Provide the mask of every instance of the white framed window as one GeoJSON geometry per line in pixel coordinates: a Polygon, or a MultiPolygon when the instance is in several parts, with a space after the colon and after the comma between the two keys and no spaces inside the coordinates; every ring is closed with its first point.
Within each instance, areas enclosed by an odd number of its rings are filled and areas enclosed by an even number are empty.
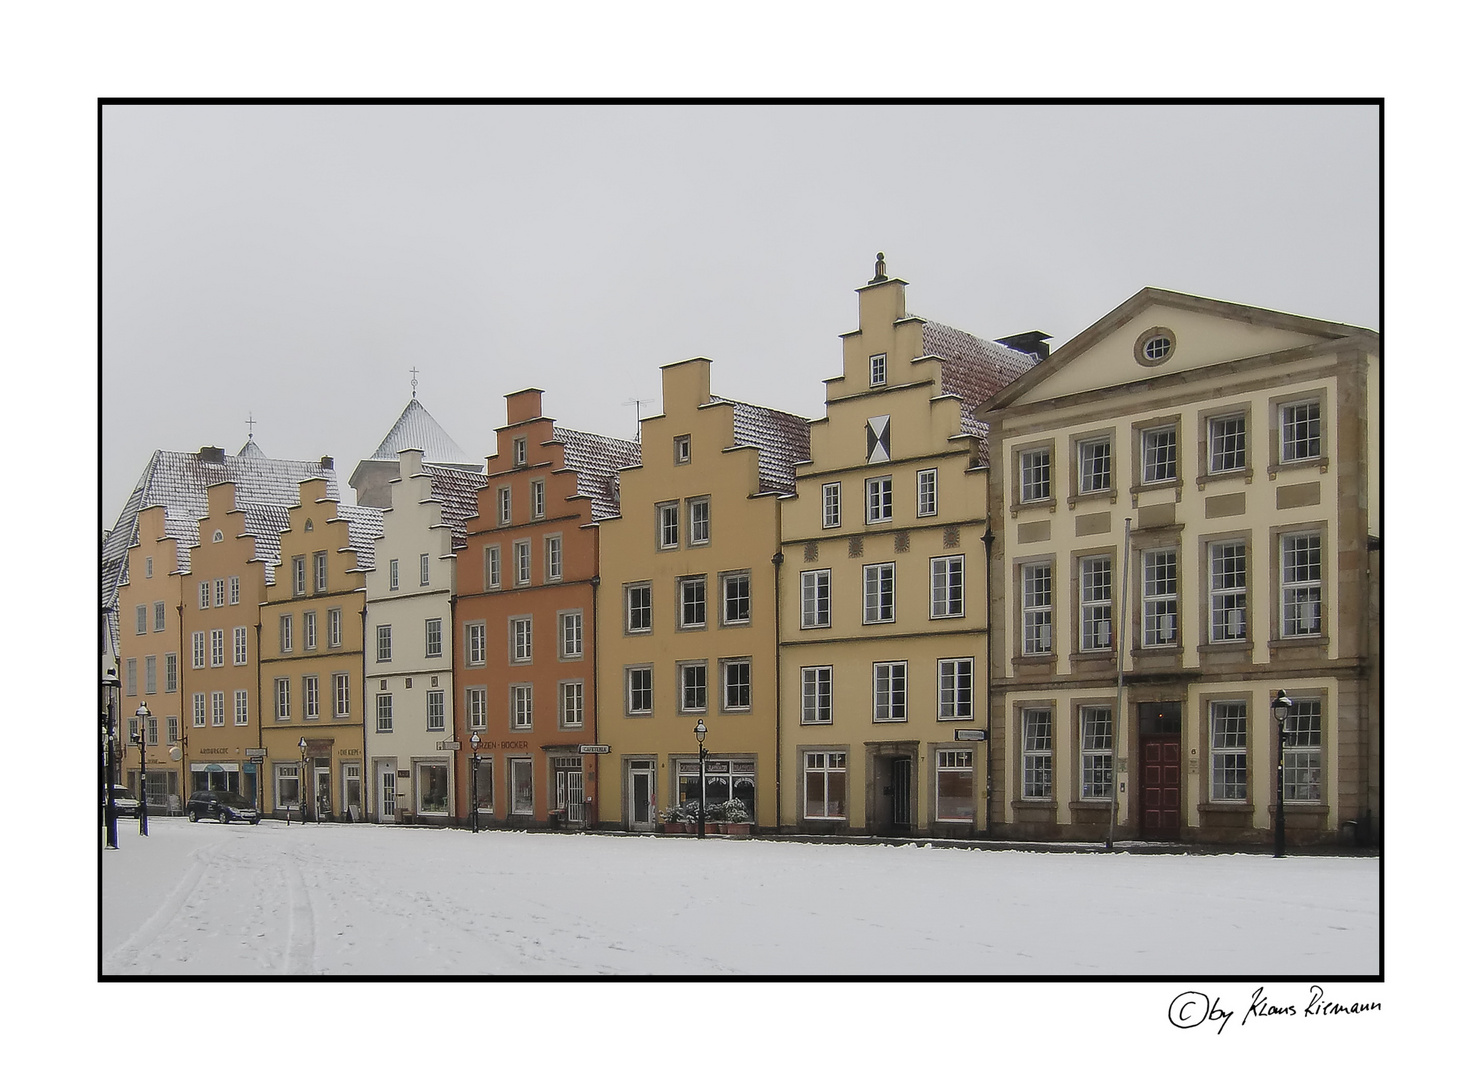
{"type": "Polygon", "coordinates": [[[349,673],[335,673],[333,677],[334,691],[334,715],[338,718],[348,717],[351,713],[351,686],[349,673]]]}
{"type": "Polygon", "coordinates": [[[528,585],[531,581],[531,544],[528,539],[513,541],[512,550],[513,555],[516,585],[528,585]]]}
{"type": "Polygon", "coordinates": [[[1019,469],[1020,503],[1029,503],[1049,500],[1052,495],[1051,460],[1050,450],[1045,447],[1023,450],[1019,455],[1019,469]]]}
{"type": "Polygon", "coordinates": [[[562,659],[581,658],[584,650],[584,620],[582,611],[561,612],[558,617],[560,636],[560,655],[562,659]]]}
{"type": "Polygon", "coordinates": [[[166,606],[164,601],[155,601],[153,608],[153,628],[154,632],[163,632],[166,627],[166,606]]]}
{"type": "Polygon", "coordinates": [[[937,512],[937,485],[938,473],[936,468],[921,470],[917,472],[917,517],[935,516],[937,512]]]}
{"type": "Polygon", "coordinates": [[[1047,655],[1053,650],[1053,629],[1052,614],[1053,600],[1051,563],[1028,563],[1021,567],[1022,597],[1022,653],[1027,656],[1047,655]]]}
{"type": "Polygon", "coordinates": [[[1211,544],[1209,550],[1210,580],[1210,642],[1242,642],[1246,640],[1246,546],[1243,540],[1211,544]]]}
{"type": "Polygon", "coordinates": [[[801,724],[832,724],[832,677],[833,671],[831,666],[803,667],[800,672],[801,684],[801,724]]]}
{"type": "Polygon", "coordinates": [[[531,519],[536,520],[544,519],[546,510],[545,489],[545,480],[533,480],[530,485],[530,503],[531,519]]]}
{"type": "Polygon", "coordinates": [[[211,699],[211,727],[225,727],[225,691],[212,691],[210,695],[211,699]]]}
{"type": "Polygon", "coordinates": [[[389,591],[399,591],[399,559],[394,558],[389,560],[388,572],[389,591]]]}
{"type": "Polygon", "coordinates": [[[1285,534],[1281,536],[1281,587],[1282,637],[1287,638],[1321,635],[1323,629],[1322,606],[1322,540],[1320,532],[1285,534]]]}
{"type": "Polygon", "coordinates": [[[137,658],[128,658],[125,662],[125,696],[134,697],[138,695],[138,663],[137,658]]]}
{"type": "Polygon", "coordinates": [[[510,687],[510,725],[512,730],[520,731],[531,729],[533,722],[533,684],[515,684],[510,687]]]}
{"type": "Polygon", "coordinates": [[[441,732],[445,730],[445,712],[444,691],[440,689],[431,689],[426,692],[426,731],[431,732],[441,732]]]}
{"type": "Polygon", "coordinates": [[[1112,559],[1108,556],[1093,556],[1080,559],[1080,608],[1081,614],[1080,651],[1085,652],[1109,650],[1112,646],[1112,559]]]}
{"type": "Polygon", "coordinates": [[[379,693],[376,697],[376,733],[391,733],[393,729],[393,696],[388,693],[379,693]]]}
{"type": "Polygon", "coordinates": [[[449,812],[449,772],[447,764],[436,762],[416,762],[413,769],[416,784],[415,803],[419,814],[434,814],[443,815],[449,812]]]}
{"type": "Polygon", "coordinates": [[[936,821],[972,823],[975,809],[973,751],[969,749],[938,749],[936,755],[936,821]]]}
{"type": "Polygon", "coordinates": [[[706,662],[681,662],[678,666],[680,712],[704,712],[708,705],[708,666],[706,662]]]}
{"type": "Polygon", "coordinates": [[[514,464],[517,466],[523,466],[527,464],[528,457],[527,452],[527,439],[524,437],[518,437],[513,440],[513,452],[514,464]]]}
{"type": "Polygon", "coordinates": [[[280,653],[291,653],[293,646],[293,619],[291,615],[285,614],[280,617],[280,653]]]}
{"type": "Polygon", "coordinates": [[[877,354],[869,356],[869,386],[873,387],[884,386],[886,382],[886,354],[877,354]]]}
{"type": "Polygon", "coordinates": [[[376,662],[390,662],[392,658],[392,627],[388,625],[381,625],[376,627],[376,662]]]}
{"type": "Polygon", "coordinates": [[[838,528],[841,523],[841,487],[839,482],[830,482],[822,485],[822,528],[838,528]]]}
{"type": "Polygon", "coordinates": [[[710,501],[708,497],[688,499],[686,504],[688,513],[689,533],[689,546],[698,546],[708,544],[710,540],[710,501]]]}
{"type": "Polygon", "coordinates": [[[248,628],[244,626],[233,627],[233,666],[245,666],[248,662],[248,628]]]}
{"type": "Polygon", "coordinates": [[[700,577],[679,578],[679,624],[681,629],[689,629],[704,628],[706,624],[706,594],[707,578],[700,577]]]}
{"type": "Polygon", "coordinates": [[[225,635],[223,629],[218,628],[210,630],[210,667],[221,667],[225,665],[225,650],[224,645],[225,635]]]}
{"type": "Polygon", "coordinates": [[[1284,799],[1289,802],[1306,802],[1319,803],[1323,801],[1322,780],[1322,702],[1318,699],[1294,699],[1287,723],[1288,730],[1283,771],[1284,799]]]}
{"type": "Polygon", "coordinates": [[[1021,710],[1022,746],[1021,754],[1022,772],[1022,797],[1026,799],[1048,799],[1052,797],[1053,762],[1052,749],[1053,725],[1051,711],[1046,708],[1025,708],[1021,710]]]}
{"type": "Polygon", "coordinates": [[[442,618],[432,618],[424,620],[425,634],[425,658],[440,658],[443,654],[442,618]]]}
{"type": "Polygon", "coordinates": [[[1142,482],[1146,484],[1155,484],[1177,479],[1177,447],[1176,430],[1172,425],[1154,428],[1142,429],[1141,434],[1142,482]]]}
{"type": "Polygon", "coordinates": [[[843,820],[847,817],[846,806],[847,754],[843,752],[805,752],[804,757],[804,818],[814,820],[843,820]]]}
{"type": "Polygon", "coordinates": [[[1143,585],[1142,644],[1146,648],[1176,645],[1178,637],[1177,548],[1149,550],[1143,553],[1143,585]]]}
{"type": "Polygon", "coordinates": [[[505,527],[512,522],[512,499],[511,488],[507,486],[502,486],[497,489],[496,496],[496,508],[498,524],[505,527]]]}
{"type": "Polygon", "coordinates": [[[722,711],[747,711],[751,710],[752,667],[750,658],[721,660],[720,664],[723,692],[722,711]]]}
{"type": "Polygon", "coordinates": [[[892,476],[868,478],[865,482],[865,520],[867,524],[872,524],[890,521],[893,516],[892,487],[892,476]]]}
{"type": "Polygon", "coordinates": [[[867,565],[863,568],[863,622],[867,624],[894,622],[895,563],[882,563],[867,565]]]}
{"type": "Polygon", "coordinates": [[[626,585],[625,590],[626,632],[631,633],[648,633],[652,631],[652,582],[640,582],[626,585]]]}
{"type": "Polygon", "coordinates": [[[687,434],[674,437],[673,443],[674,451],[674,464],[679,465],[690,463],[691,458],[691,437],[687,434]]]}
{"type": "Polygon", "coordinates": [[[1083,495],[1109,492],[1112,485],[1111,462],[1111,440],[1109,436],[1101,436],[1077,442],[1078,476],[1078,492],[1083,495]]]}
{"type": "Polygon", "coordinates": [[[198,608],[202,610],[206,609],[210,607],[210,582],[204,581],[199,584],[198,593],[198,608]]]}
{"type": "Polygon", "coordinates": [[[534,810],[533,781],[533,761],[529,758],[511,758],[509,762],[509,786],[510,814],[515,815],[531,815],[534,810]]]}
{"type": "Polygon", "coordinates": [[[1245,413],[1210,418],[1208,425],[1209,473],[1218,473],[1243,470],[1247,463],[1247,425],[1245,413]]]}
{"type": "Polygon", "coordinates": [[[277,721],[289,721],[291,717],[291,684],[288,678],[279,678],[274,681],[275,713],[277,721]]]}
{"type": "Polygon", "coordinates": [[[680,541],[679,504],[675,502],[656,504],[656,523],[657,543],[658,549],[672,549],[678,547],[680,541]]]}
{"type": "Polygon", "coordinates": [[[419,556],[419,585],[425,587],[430,585],[430,553],[424,553],[419,556]]]}
{"type": "Polygon", "coordinates": [[[962,555],[933,558],[930,563],[931,583],[930,617],[934,619],[960,617],[965,616],[965,560],[962,555]]]}
{"type": "Polygon", "coordinates": [[[304,716],[306,720],[317,720],[319,716],[319,686],[317,674],[303,677],[302,683],[304,716]]]}
{"type": "MultiPolygon", "coordinates": [[[[306,563],[305,557],[301,555],[291,556],[291,568],[293,595],[298,596],[304,595],[307,590],[306,563]]],[[[395,589],[393,569],[393,581],[392,588],[395,589]]]]}
{"type": "Polygon", "coordinates": [[[191,636],[192,650],[192,669],[200,669],[205,667],[205,631],[194,631],[191,636]]]}
{"type": "Polygon", "coordinates": [[[145,562],[145,578],[153,578],[153,557],[146,557],[145,562]]]}
{"type": "Polygon", "coordinates": [[[342,632],[343,625],[341,608],[330,608],[328,612],[328,647],[333,648],[338,648],[342,646],[343,639],[342,632]]]}
{"type": "Polygon", "coordinates": [[[228,601],[229,605],[238,605],[240,602],[240,576],[232,576],[228,578],[228,601]]]}
{"type": "Polygon", "coordinates": [[[487,659],[487,636],[486,625],[483,621],[465,624],[466,659],[468,666],[483,666],[487,659]]]}
{"type": "MultiPolygon", "coordinates": [[[[201,728],[206,727],[206,694],[202,692],[192,694],[192,723],[194,727],[201,728]]],[[[287,679],[279,681],[286,683],[287,679]]]]}
{"type": "Polygon", "coordinates": [[[1081,800],[1109,800],[1111,795],[1113,757],[1111,708],[1104,706],[1081,706],[1079,712],[1081,740],[1080,769],[1081,800]]]}
{"type": "Polygon", "coordinates": [[[158,717],[151,715],[147,718],[146,729],[146,740],[148,745],[158,745],[158,717]]]}
{"type": "Polygon", "coordinates": [[[827,627],[831,625],[831,569],[801,571],[800,580],[801,606],[801,624],[803,628],[827,627]]]}
{"type": "Polygon", "coordinates": [[[873,664],[874,701],[873,722],[901,722],[907,720],[907,664],[903,661],[877,662],[873,664]]]}
{"type": "Polygon", "coordinates": [[[215,579],[213,582],[214,598],[214,606],[219,607],[224,606],[226,598],[225,583],[225,579],[215,579]]]}
{"type": "Polygon", "coordinates": [[[533,662],[533,622],[531,616],[514,617],[509,620],[510,649],[511,661],[515,663],[524,663],[533,662]]]}
{"type": "Polygon", "coordinates": [[[168,716],[166,719],[166,735],[168,743],[172,745],[176,744],[180,742],[180,724],[178,716],[168,716]]]}
{"type": "Polygon", "coordinates": [[[584,721],[584,683],[578,679],[558,682],[558,724],[562,729],[582,728],[584,721]]]}
{"type": "Polygon", "coordinates": [[[938,659],[938,720],[967,720],[973,717],[973,658],[968,658],[938,659]]]}
{"type": "Polygon", "coordinates": [[[1320,403],[1315,400],[1283,404],[1280,409],[1280,424],[1281,430],[1280,459],[1283,463],[1315,459],[1322,456],[1321,413],[1320,403]]]}
{"type": "Polygon", "coordinates": [[[312,611],[305,611],[303,618],[304,650],[313,650],[317,648],[317,613],[312,611]]]}
{"type": "Polygon", "coordinates": [[[148,605],[139,603],[136,607],[136,635],[145,635],[148,631],[148,626],[149,612],[148,605]]]}
{"type": "Polygon", "coordinates": [[[165,656],[165,693],[170,694],[176,693],[178,689],[178,654],[168,652],[165,656]]]}
{"type": "Polygon", "coordinates": [[[498,590],[501,586],[501,550],[499,545],[489,545],[484,548],[485,564],[485,590],[498,590]]]}
{"type": "Polygon", "coordinates": [[[563,575],[563,544],[561,536],[550,536],[545,538],[545,581],[559,581],[563,575]]]}
{"type": "Polygon", "coordinates": [[[300,766],[298,762],[280,763],[274,765],[274,789],[275,807],[287,811],[300,809],[300,766]]]}
{"type": "Polygon", "coordinates": [[[157,693],[157,656],[151,655],[145,658],[145,695],[157,693]]]}
{"type": "Polygon", "coordinates": [[[1247,706],[1243,700],[1231,701],[1210,702],[1210,756],[1211,800],[1219,802],[1245,802],[1248,798],[1248,749],[1247,706]]]}
{"type": "Polygon", "coordinates": [[[653,672],[651,666],[636,666],[625,668],[626,692],[626,714],[631,715],[644,715],[651,714],[653,710],[653,672]]]}
{"type": "Polygon", "coordinates": [[[314,588],[317,594],[327,592],[327,552],[322,551],[314,554],[313,559],[314,588]]]}
{"type": "Polygon", "coordinates": [[[747,625],[751,620],[751,579],[749,571],[738,571],[722,574],[721,579],[723,598],[722,625],[747,625]]]}
{"type": "Polygon", "coordinates": [[[487,687],[472,687],[466,689],[466,713],[470,730],[487,731],[488,708],[487,703],[487,687]]]}
{"type": "Polygon", "coordinates": [[[234,726],[247,726],[249,722],[249,696],[247,690],[239,689],[234,692],[234,726]]]}

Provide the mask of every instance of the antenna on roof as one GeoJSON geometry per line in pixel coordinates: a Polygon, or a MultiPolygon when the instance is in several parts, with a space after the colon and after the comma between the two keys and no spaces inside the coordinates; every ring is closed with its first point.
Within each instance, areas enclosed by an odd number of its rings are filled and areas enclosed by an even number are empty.
{"type": "Polygon", "coordinates": [[[629,399],[622,404],[635,406],[635,419],[637,426],[637,433],[635,434],[634,441],[641,441],[641,406],[644,404],[652,403],[654,399],[629,399]]]}
{"type": "Polygon", "coordinates": [[[416,396],[416,390],[418,383],[416,376],[418,374],[418,370],[415,366],[409,370],[412,377],[411,381],[412,397],[414,400],[416,396]]]}

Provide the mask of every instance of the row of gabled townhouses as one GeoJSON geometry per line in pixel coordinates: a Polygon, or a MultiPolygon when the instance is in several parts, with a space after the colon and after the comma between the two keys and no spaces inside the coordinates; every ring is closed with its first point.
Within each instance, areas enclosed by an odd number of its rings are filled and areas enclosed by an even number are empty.
{"type": "MultiPolygon", "coordinates": [[[[1287,832],[1295,841],[1377,837],[1381,809],[1379,339],[1369,330],[1147,288],[1052,353],[1037,332],[991,342],[906,312],[905,283],[886,274],[882,257],[859,296],[859,327],[843,336],[843,372],[825,381],[825,414],[815,421],[712,394],[710,361],[697,358],[663,367],[663,403],[632,442],[565,429],[543,414],[541,390],[512,392],[488,459],[471,463],[414,397],[377,451],[354,470],[355,504],[339,492],[332,463],[271,460],[250,439],[239,454],[157,452],[103,550],[105,639],[117,649],[125,740],[148,705],[141,737],[152,804],[177,807],[188,790],[213,785],[247,792],[269,814],[367,821],[659,830],[667,812],[704,797],[764,831],[1042,839],[1258,840],[1272,830],[1280,758],[1287,832]],[[1270,706],[1282,690],[1292,702],[1284,748],[1270,706]]],[[[127,782],[137,784],[139,744],[123,747],[127,782]]]]}

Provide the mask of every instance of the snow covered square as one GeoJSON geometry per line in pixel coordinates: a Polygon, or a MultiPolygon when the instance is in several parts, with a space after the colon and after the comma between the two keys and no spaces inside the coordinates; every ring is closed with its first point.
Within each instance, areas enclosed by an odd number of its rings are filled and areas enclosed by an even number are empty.
{"type": "Polygon", "coordinates": [[[105,976],[797,976],[1306,977],[1373,976],[1379,973],[1379,860],[1372,858],[1054,853],[658,836],[546,834],[267,822],[254,826],[153,819],[147,839],[123,824],[118,849],[102,856],[101,972],[105,976]]]}

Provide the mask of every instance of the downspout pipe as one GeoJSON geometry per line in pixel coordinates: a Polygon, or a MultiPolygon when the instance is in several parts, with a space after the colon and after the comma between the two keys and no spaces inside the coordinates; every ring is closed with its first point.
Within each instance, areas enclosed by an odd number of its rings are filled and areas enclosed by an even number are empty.
{"type": "Polygon", "coordinates": [[[991,742],[993,729],[992,706],[993,622],[991,606],[992,602],[992,549],[994,537],[990,522],[985,522],[985,533],[981,537],[985,550],[985,662],[984,684],[985,720],[984,757],[985,767],[985,813],[983,825],[983,833],[985,840],[991,838],[991,819],[993,803],[991,742]]]}
{"type": "MultiPolygon", "coordinates": [[[[774,762],[774,801],[775,829],[780,834],[782,830],[781,811],[781,787],[782,729],[781,698],[782,672],[780,663],[774,666],[774,733],[775,739],[774,762]]],[[[781,622],[780,599],[780,580],[784,557],[780,548],[771,559],[774,569],[774,649],[780,658],[780,632],[781,622]]]]}

